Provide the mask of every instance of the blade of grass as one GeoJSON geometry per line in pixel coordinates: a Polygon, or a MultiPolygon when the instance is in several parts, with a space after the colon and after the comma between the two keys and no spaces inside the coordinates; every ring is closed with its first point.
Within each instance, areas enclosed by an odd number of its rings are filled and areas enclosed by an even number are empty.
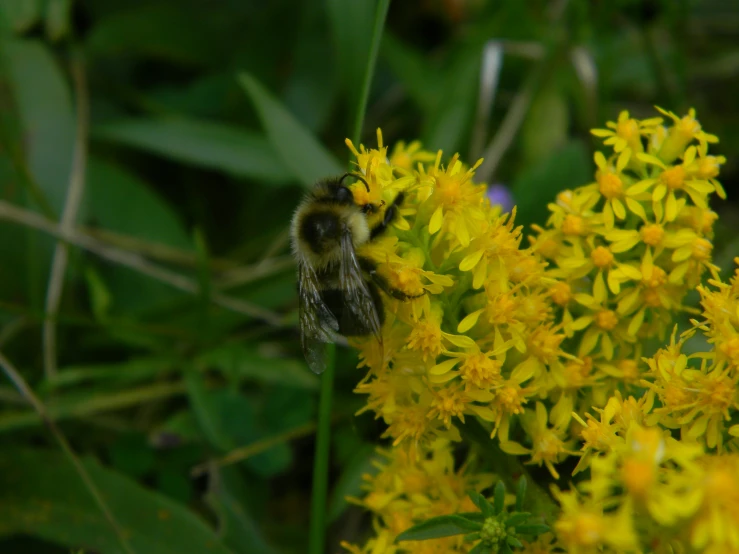
{"type": "Polygon", "coordinates": [[[379,0],[376,12],[369,57],[360,94],[359,102],[352,136],[352,140],[355,145],[359,144],[361,137],[361,133],[365,115],[370,89],[383,32],[385,22],[390,2],[390,0],[379,0]]]}
{"type": "Polygon", "coordinates": [[[259,82],[248,73],[240,73],[237,80],[251,100],[273,147],[296,180],[310,187],[318,180],[330,175],[341,173],[341,166],[331,153],[259,82]]]}
{"type": "MultiPolygon", "coordinates": [[[[71,70],[76,100],[77,121],[72,165],[66,199],[59,225],[63,233],[73,230],[84,192],[87,160],[89,120],[89,102],[84,63],[81,52],[77,51],[73,56],[71,70]]],[[[62,294],[66,269],[69,255],[69,245],[61,240],[57,242],[54,252],[47,290],[45,309],[47,314],[52,317],[58,312],[62,294]]],[[[57,369],[56,324],[53,318],[45,320],[42,330],[44,370],[47,379],[56,375],[57,369]]]]}
{"type": "Polygon", "coordinates": [[[49,415],[45,407],[33,392],[26,382],[13,365],[4,355],[0,352],[0,366],[10,381],[38,414],[58,443],[68,460],[73,466],[100,510],[113,529],[123,550],[129,554],[134,553],[124,532],[88,472],[79,460],[66,439],[57,426],[55,422],[49,415]]]}
{"type": "Polygon", "coordinates": [[[308,554],[324,554],[325,548],[328,479],[329,466],[332,400],[335,369],[335,345],[329,345],[327,367],[322,377],[319,405],[318,426],[313,469],[313,474],[308,554]]]}
{"type": "Polygon", "coordinates": [[[186,391],[185,386],[181,381],[172,383],[160,383],[108,394],[97,394],[80,400],[79,396],[75,398],[59,400],[56,405],[50,405],[48,410],[44,409],[44,414],[30,412],[8,413],[0,418],[0,433],[36,425],[42,422],[47,422],[45,418],[51,416],[55,421],[67,418],[82,418],[92,415],[121,409],[182,394],[186,391]]]}

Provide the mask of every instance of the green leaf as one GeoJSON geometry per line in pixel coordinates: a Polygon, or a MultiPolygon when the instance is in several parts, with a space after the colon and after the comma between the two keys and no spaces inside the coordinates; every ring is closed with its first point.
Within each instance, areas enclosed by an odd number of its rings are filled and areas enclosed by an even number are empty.
{"type": "Polygon", "coordinates": [[[449,157],[459,149],[470,128],[476,104],[476,97],[479,87],[480,53],[473,55],[466,55],[453,64],[445,77],[446,86],[437,105],[427,115],[427,124],[423,134],[425,147],[430,150],[442,149],[449,157]]]}
{"type": "Polygon", "coordinates": [[[46,35],[51,41],[56,41],[68,35],[70,31],[70,16],[72,0],[47,0],[48,4],[46,10],[45,23],[46,35]]]}
{"type": "Polygon", "coordinates": [[[498,481],[495,487],[494,492],[494,512],[496,515],[501,513],[504,509],[505,491],[505,486],[502,481],[498,481]]]}
{"type": "Polygon", "coordinates": [[[244,502],[249,496],[250,492],[235,468],[228,467],[215,469],[211,472],[209,482],[209,490],[206,496],[206,500],[218,517],[218,534],[224,544],[233,549],[234,553],[247,554],[271,554],[275,552],[267,543],[261,533],[258,524],[247,510],[244,502]]]}
{"type": "Polygon", "coordinates": [[[127,119],[108,123],[94,128],[92,134],[93,138],[116,142],[147,151],[184,163],[219,170],[238,177],[250,177],[276,183],[286,183],[291,176],[273,148],[261,134],[232,125],[189,118],[153,118],[149,119],[127,119]]]}
{"type": "Polygon", "coordinates": [[[325,177],[343,173],[342,167],[330,153],[256,80],[248,74],[242,73],[239,77],[239,81],[251,99],[273,147],[278,152],[286,166],[297,180],[308,186],[325,177]]]}
{"type": "Polygon", "coordinates": [[[342,471],[333,487],[329,501],[329,505],[327,518],[329,522],[336,520],[344,511],[348,505],[346,498],[350,496],[356,497],[360,495],[361,491],[361,486],[364,482],[363,475],[373,475],[377,472],[377,468],[373,465],[373,461],[377,460],[377,455],[374,447],[370,445],[366,445],[358,451],[355,454],[344,466],[342,471]]]}
{"type": "Polygon", "coordinates": [[[483,543],[481,542],[476,545],[472,550],[470,550],[469,554],[487,554],[491,552],[492,552],[491,548],[483,543]]]}
{"type": "Polygon", "coordinates": [[[528,224],[545,221],[548,215],[547,203],[554,201],[556,194],[565,189],[578,187],[593,180],[593,168],[586,148],[581,141],[574,140],[569,142],[564,146],[554,151],[546,158],[522,171],[513,182],[511,187],[517,206],[517,223],[528,224]]]}
{"type": "Polygon", "coordinates": [[[320,60],[331,59],[335,50],[327,33],[325,11],[320,2],[309,2],[302,5],[303,16],[300,27],[295,38],[295,43],[292,51],[291,70],[288,76],[283,95],[285,105],[306,128],[315,133],[324,127],[334,108],[338,90],[337,65],[329,63],[320,63],[320,60]]]}
{"type": "Polygon", "coordinates": [[[307,369],[303,361],[285,358],[269,358],[259,354],[254,348],[243,344],[228,344],[216,348],[205,353],[197,358],[197,364],[202,367],[216,369],[233,378],[246,378],[265,383],[279,383],[296,387],[314,390],[318,388],[319,378],[307,369]]]}
{"type": "Polygon", "coordinates": [[[41,0],[10,0],[8,1],[0,2],[0,30],[10,30],[17,33],[22,33],[26,31],[35,24],[40,16],[41,6],[41,0]]]}
{"type": "MultiPolygon", "coordinates": [[[[185,379],[191,404],[203,432],[210,443],[220,451],[224,452],[268,438],[277,432],[272,428],[266,428],[258,419],[254,403],[234,389],[209,389],[203,376],[199,372],[189,371],[185,379]]],[[[285,470],[291,462],[292,452],[288,444],[280,443],[249,458],[245,462],[252,470],[263,476],[271,476],[285,470]]],[[[278,426],[284,424],[290,425],[288,420],[275,422],[278,426]]],[[[301,410],[302,406],[296,405],[297,409],[301,410]]]]}
{"type": "Polygon", "coordinates": [[[391,33],[386,33],[383,39],[381,52],[384,60],[388,65],[397,79],[401,82],[414,101],[426,112],[432,113],[441,98],[443,84],[437,77],[437,71],[429,65],[428,58],[418,51],[394,37],[391,33]]]}
{"type": "Polygon", "coordinates": [[[46,196],[52,207],[59,213],[64,203],[72,162],[72,157],[75,138],[75,122],[73,114],[71,94],[66,79],[51,52],[42,42],[33,40],[0,40],[0,66],[4,69],[15,103],[23,137],[27,164],[32,176],[46,196]]]}
{"type": "MultiPolygon", "coordinates": [[[[93,500],[77,473],[62,454],[51,450],[13,448],[4,450],[0,459],[0,535],[27,534],[43,538],[69,548],[77,548],[82,544],[87,549],[113,554],[122,554],[123,550],[114,531],[93,500]]],[[[154,554],[180,554],[184,552],[206,552],[216,554],[227,554],[232,551],[223,545],[212,529],[185,507],[163,496],[143,488],[136,482],[87,459],[84,464],[128,538],[133,551],[154,554]]]]}
{"type": "Polygon", "coordinates": [[[111,382],[116,386],[150,379],[159,376],[175,367],[175,362],[169,358],[153,357],[151,358],[133,358],[124,362],[113,363],[66,366],[62,367],[48,384],[50,389],[59,389],[93,383],[111,382]]]}
{"type": "Polygon", "coordinates": [[[569,123],[570,119],[566,98],[553,84],[538,93],[527,115],[521,129],[521,143],[524,162],[527,166],[547,157],[552,150],[560,148],[567,140],[569,123]]]}
{"type": "Polygon", "coordinates": [[[523,545],[516,537],[509,535],[506,539],[507,544],[513,547],[520,548],[524,547],[523,546],[523,545]]]}
{"type": "Polygon", "coordinates": [[[424,540],[452,536],[462,534],[466,534],[472,531],[477,531],[481,529],[481,524],[476,522],[472,522],[458,515],[446,515],[432,518],[426,521],[416,525],[398,535],[395,541],[424,540]]]}
{"type": "Polygon", "coordinates": [[[495,514],[491,505],[481,494],[475,491],[470,491],[468,494],[473,503],[477,506],[485,517],[489,517],[495,514]]]}
{"type": "Polygon", "coordinates": [[[521,524],[529,518],[531,514],[527,512],[513,512],[505,521],[506,527],[515,526],[521,524]]]}
{"type": "Polygon", "coordinates": [[[92,312],[97,319],[101,320],[109,315],[111,305],[113,300],[109,290],[97,269],[90,265],[84,269],[84,277],[87,287],[89,295],[89,301],[92,312]]]}
{"type": "Polygon", "coordinates": [[[462,512],[455,514],[470,521],[477,522],[483,522],[487,518],[480,512],[462,512]]]}
{"type": "Polygon", "coordinates": [[[108,453],[110,458],[110,462],[113,468],[130,476],[140,478],[153,469],[156,463],[156,454],[151,446],[147,441],[145,435],[138,433],[128,433],[117,436],[115,441],[109,446],[108,453]]]}
{"type": "Polygon", "coordinates": [[[211,46],[212,42],[201,38],[205,31],[202,20],[198,18],[202,11],[182,9],[177,3],[144,3],[143,5],[127,9],[111,11],[110,15],[97,20],[87,40],[87,50],[91,57],[120,57],[135,55],[188,65],[206,65],[218,55],[211,46]]]}
{"type": "Polygon", "coordinates": [[[520,534],[529,535],[538,535],[549,531],[549,526],[542,524],[530,524],[526,525],[519,525],[515,527],[516,533],[520,534]]]}
{"type": "MultiPolygon", "coordinates": [[[[132,174],[113,164],[92,159],[88,165],[86,194],[80,213],[80,219],[91,221],[105,229],[130,235],[136,238],[192,251],[194,246],[172,207],[155,193],[153,189],[132,174]]],[[[98,266],[101,279],[110,292],[112,299],[110,314],[138,314],[183,297],[186,294],[130,269],[106,264],[98,266]]]]}
{"type": "Polygon", "coordinates": [[[527,487],[527,481],[525,476],[521,476],[519,480],[518,485],[516,497],[516,504],[515,510],[521,512],[523,509],[523,505],[526,493],[527,487]]]}

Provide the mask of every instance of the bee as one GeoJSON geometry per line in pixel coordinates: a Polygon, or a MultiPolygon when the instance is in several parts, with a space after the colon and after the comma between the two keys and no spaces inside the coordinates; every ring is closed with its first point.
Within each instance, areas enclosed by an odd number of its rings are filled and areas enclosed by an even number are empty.
{"type": "Polygon", "coordinates": [[[385,316],[379,289],[396,299],[407,300],[414,297],[394,288],[377,272],[377,266],[373,260],[357,255],[357,249],[382,234],[397,216],[405,194],[401,191],[386,208],[379,222],[370,228],[368,217],[386,206],[383,200],[380,204],[357,204],[350,188],[343,183],[350,175],[363,183],[369,193],[370,187],[360,175],[348,173],[342,176],[320,180],[305,197],[295,212],[291,225],[291,242],[298,269],[299,322],[301,331],[301,346],[308,365],[316,373],[320,373],[326,368],[326,346],[336,340],[338,334],[347,337],[373,336],[382,344],[381,329],[385,316]]]}

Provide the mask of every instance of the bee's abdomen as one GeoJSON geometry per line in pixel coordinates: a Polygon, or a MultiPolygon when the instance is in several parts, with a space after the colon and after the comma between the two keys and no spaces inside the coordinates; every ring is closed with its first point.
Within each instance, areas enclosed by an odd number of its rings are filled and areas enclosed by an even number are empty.
{"type": "MultiPolygon", "coordinates": [[[[348,305],[348,300],[342,290],[338,289],[323,289],[321,293],[322,298],[326,305],[336,318],[339,325],[339,333],[347,337],[352,337],[367,336],[372,334],[373,330],[371,322],[358,316],[348,305]]],[[[373,301],[378,318],[381,325],[384,323],[385,315],[382,299],[379,292],[374,283],[368,281],[366,283],[373,301]]]]}

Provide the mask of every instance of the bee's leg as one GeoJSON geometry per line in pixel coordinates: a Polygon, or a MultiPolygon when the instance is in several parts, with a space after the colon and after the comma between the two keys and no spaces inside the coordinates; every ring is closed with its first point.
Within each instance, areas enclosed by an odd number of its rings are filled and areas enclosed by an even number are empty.
{"type": "Polygon", "coordinates": [[[379,223],[371,229],[370,236],[370,240],[371,240],[382,234],[395,218],[398,213],[400,204],[401,204],[404,198],[404,192],[399,192],[389,207],[385,211],[383,221],[379,223]]]}
{"type": "Polygon", "coordinates": [[[379,206],[372,203],[368,203],[361,206],[361,211],[366,215],[370,215],[376,213],[385,203],[383,199],[379,206]]]}
{"type": "Polygon", "coordinates": [[[377,266],[373,261],[367,258],[361,257],[358,259],[360,267],[371,277],[373,283],[389,296],[399,300],[406,301],[423,296],[423,293],[418,295],[410,295],[402,291],[391,286],[385,278],[377,272],[377,266]]]}

